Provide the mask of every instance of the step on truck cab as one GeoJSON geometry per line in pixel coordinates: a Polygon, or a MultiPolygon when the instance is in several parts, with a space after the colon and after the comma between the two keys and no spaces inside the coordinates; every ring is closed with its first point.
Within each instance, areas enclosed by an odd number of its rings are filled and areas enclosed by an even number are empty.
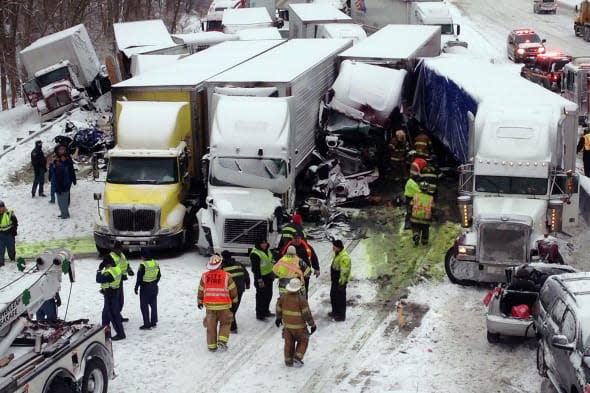
{"type": "Polygon", "coordinates": [[[98,206],[94,234],[96,245],[99,253],[111,249],[115,241],[120,241],[126,249],[137,249],[143,246],[155,248],[176,248],[192,245],[196,237],[194,216],[204,199],[202,176],[200,164],[209,142],[207,112],[208,104],[205,86],[206,80],[282,43],[279,39],[273,41],[230,41],[219,44],[173,63],[168,67],[153,70],[115,85],[113,89],[113,100],[116,146],[110,151],[104,193],[96,195],[98,206]]]}
{"type": "Polygon", "coordinates": [[[282,211],[292,211],[295,205],[295,179],[310,162],[315,145],[318,116],[318,102],[336,78],[336,55],[352,45],[350,40],[316,40],[294,39],[238,66],[208,80],[207,85],[211,104],[211,144],[209,154],[203,158],[207,169],[207,192],[206,205],[197,214],[199,229],[198,248],[204,253],[230,251],[239,258],[247,258],[249,250],[261,236],[267,237],[272,247],[279,242],[282,211]]]}
{"type": "Polygon", "coordinates": [[[424,59],[417,69],[417,85],[413,106],[418,120],[441,142],[460,165],[459,195],[458,199],[460,222],[464,229],[446,255],[445,268],[450,281],[462,284],[504,282],[506,268],[535,260],[538,240],[543,239],[545,234],[559,232],[578,223],[579,199],[577,176],[574,172],[577,137],[577,105],[527,80],[482,60],[458,55],[446,54],[438,58],[424,59]],[[444,104],[452,96],[456,110],[449,112],[444,104]],[[478,68],[479,74],[468,71],[478,68]]]}

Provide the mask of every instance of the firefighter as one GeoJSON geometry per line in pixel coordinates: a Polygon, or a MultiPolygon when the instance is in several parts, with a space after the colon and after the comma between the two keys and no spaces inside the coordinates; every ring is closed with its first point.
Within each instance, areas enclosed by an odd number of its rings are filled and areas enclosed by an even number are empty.
{"type": "Polygon", "coordinates": [[[404,230],[408,230],[411,229],[411,221],[410,221],[412,210],[412,202],[415,194],[420,192],[420,186],[417,184],[420,178],[418,174],[413,174],[408,179],[405,184],[404,191],[406,210],[404,226],[404,230]]]}
{"type": "Polygon", "coordinates": [[[250,258],[252,270],[254,277],[254,284],[256,291],[256,318],[262,321],[266,320],[266,317],[274,317],[274,314],[269,309],[273,291],[274,274],[272,270],[274,261],[272,253],[269,248],[269,244],[266,238],[261,238],[252,249],[250,253],[250,258]]]}
{"type": "Polygon", "coordinates": [[[282,235],[279,244],[279,249],[282,249],[287,242],[293,239],[296,234],[300,235],[303,239],[307,239],[307,235],[303,227],[303,223],[302,216],[296,212],[291,218],[291,222],[285,225],[282,229],[282,235]]]}
{"type": "Polygon", "coordinates": [[[406,161],[409,151],[409,144],[407,140],[405,132],[400,129],[395,132],[395,138],[391,140],[389,145],[390,155],[390,167],[392,172],[393,180],[398,181],[407,177],[407,168],[406,161]]]}
{"type": "Polygon", "coordinates": [[[428,188],[428,183],[422,183],[420,191],[415,194],[412,201],[412,210],[410,219],[412,227],[414,243],[417,247],[420,242],[424,245],[428,244],[429,236],[429,229],[432,218],[432,211],[434,207],[434,197],[427,192],[428,188]]]}
{"type": "Polygon", "coordinates": [[[424,159],[419,157],[413,159],[411,164],[410,167],[410,175],[421,175],[423,169],[427,167],[428,166],[428,162],[424,159]]]}
{"type": "MultiPolygon", "coordinates": [[[[134,273],[129,264],[125,254],[123,252],[122,245],[120,241],[116,241],[114,244],[113,249],[109,254],[115,263],[121,270],[122,274],[122,278],[120,296],[121,296],[120,301],[121,312],[124,305],[124,281],[128,280],[128,276],[134,276],[134,273]]],[[[127,322],[130,320],[127,318],[122,316],[122,322],[127,322]]]]}
{"type": "Polygon", "coordinates": [[[279,259],[279,261],[272,267],[272,271],[278,279],[279,283],[279,294],[282,295],[287,292],[286,287],[292,278],[298,278],[303,282],[305,276],[311,273],[309,266],[304,261],[298,257],[294,246],[289,246],[285,255],[279,259]]]}
{"type": "Polygon", "coordinates": [[[158,285],[161,278],[161,272],[158,262],[153,258],[151,250],[147,249],[141,249],[141,255],[142,261],[140,262],[134,291],[137,296],[139,289],[140,303],[140,308],[143,319],[143,325],[138,329],[143,330],[148,330],[157,326],[158,318],[157,307],[158,285]]]}
{"type": "Polygon", "coordinates": [[[307,349],[310,335],[314,333],[317,329],[306,298],[300,293],[301,285],[301,281],[297,278],[292,278],[286,287],[287,293],[279,298],[276,305],[276,319],[275,323],[277,327],[284,326],[283,330],[284,346],[284,359],[287,367],[301,367],[303,364],[303,358],[307,349]],[[310,326],[310,332],[308,332],[306,324],[310,326]]]}
{"type": "Polygon", "coordinates": [[[583,156],[584,172],[585,176],[590,177],[590,127],[586,127],[584,131],[584,135],[580,137],[579,141],[577,145],[577,153],[583,151],[583,156]]]}
{"type": "Polygon", "coordinates": [[[230,251],[225,250],[221,253],[222,259],[222,269],[230,274],[236,285],[238,296],[238,301],[232,304],[231,310],[233,315],[233,320],[230,329],[232,333],[237,333],[237,329],[236,314],[241,302],[242,296],[245,290],[250,288],[250,277],[244,265],[234,260],[230,251]]]}
{"type": "Polygon", "coordinates": [[[122,273],[120,269],[108,254],[103,259],[96,274],[96,282],[101,284],[101,292],[103,295],[104,301],[102,315],[102,324],[104,327],[112,325],[117,334],[111,339],[114,341],[125,339],[126,337],[121,318],[119,300],[120,302],[120,285],[122,277],[122,273]]]}
{"type": "Polygon", "coordinates": [[[432,159],[428,159],[427,164],[420,172],[420,179],[428,184],[428,193],[432,195],[436,195],[438,184],[439,175],[435,166],[432,161],[432,159]]]}
{"type": "MultiPolygon", "coordinates": [[[[285,255],[286,251],[290,246],[294,246],[297,255],[300,259],[304,261],[307,266],[312,269],[316,278],[320,275],[320,270],[319,261],[316,253],[312,246],[299,234],[295,234],[292,240],[286,243],[282,250],[281,255],[285,255]]],[[[303,269],[307,272],[304,277],[306,294],[308,294],[309,288],[309,284],[311,273],[311,269],[303,269]]]]}
{"type": "Polygon", "coordinates": [[[351,262],[350,257],[345,249],[342,240],[335,240],[332,242],[334,255],[331,266],[331,285],[330,296],[332,311],[328,315],[336,321],[345,321],[346,313],[346,287],[351,278],[351,262]]]}
{"type": "Polygon", "coordinates": [[[421,129],[418,135],[414,139],[414,148],[416,157],[427,158],[431,155],[432,145],[431,140],[425,132],[421,129]]]}
{"type": "Polygon", "coordinates": [[[198,292],[198,309],[206,308],[206,315],[204,320],[204,324],[207,330],[207,343],[209,351],[214,352],[218,350],[223,351],[227,350],[228,343],[233,315],[231,310],[232,304],[238,302],[238,295],[236,286],[230,274],[221,269],[222,258],[218,255],[213,255],[209,260],[207,266],[208,271],[203,274],[200,281],[198,292]]]}

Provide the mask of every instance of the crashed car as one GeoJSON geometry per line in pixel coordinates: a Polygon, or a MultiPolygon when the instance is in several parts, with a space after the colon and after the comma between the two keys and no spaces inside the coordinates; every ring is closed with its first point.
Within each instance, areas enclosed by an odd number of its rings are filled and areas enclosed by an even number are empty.
{"type": "Polygon", "coordinates": [[[369,195],[368,183],[378,178],[378,171],[388,159],[387,144],[392,135],[387,135],[393,127],[402,127],[402,98],[407,71],[344,60],[341,65],[338,77],[320,104],[320,130],[319,153],[326,158],[323,162],[328,169],[329,175],[316,177],[321,184],[316,184],[327,195],[332,195],[340,203],[345,200],[369,195]]]}
{"type": "Polygon", "coordinates": [[[537,300],[540,291],[547,278],[554,275],[576,272],[574,268],[568,265],[563,265],[548,263],[529,263],[506,269],[507,283],[499,285],[492,291],[488,292],[483,302],[487,307],[486,319],[488,343],[498,343],[501,336],[532,337],[536,335],[533,318],[533,308],[537,300]]]}

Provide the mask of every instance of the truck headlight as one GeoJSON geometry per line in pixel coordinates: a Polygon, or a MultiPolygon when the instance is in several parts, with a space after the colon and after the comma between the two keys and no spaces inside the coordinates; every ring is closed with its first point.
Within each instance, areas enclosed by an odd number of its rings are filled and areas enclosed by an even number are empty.
{"type": "Polygon", "coordinates": [[[474,256],[475,254],[476,249],[475,246],[461,245],[459,245],[457,249],[458,253],[458,254],[463,255],[474,256]]]}

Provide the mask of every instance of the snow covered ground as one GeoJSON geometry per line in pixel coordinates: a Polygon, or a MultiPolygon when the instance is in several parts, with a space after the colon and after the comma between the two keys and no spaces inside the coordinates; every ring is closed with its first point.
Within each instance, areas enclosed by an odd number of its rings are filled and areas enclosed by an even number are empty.
{"type": "MultiPolygon", "coordinates": [[[[348,289],[350,305],[346,323],[331,322],[326,315],[329,310],[329,266],[332,248],[326,243],[315,243],[322,265],[322,275],[311,283],[310,304],[319,329],[312,337],[304,368],[288,369],[283,366],[281,334],[272,321],[261,322],[254,319],[254,289],[247,290],[237,317],[240,333],[230,336],[230,350],[225,353],[209,354],[205,345],[204,312],[196,309],[196,293],[200,275],[204,272],[205,258],[192,252],[178,257],[160,256],[163,278],[160,286],[158,327],[150,332],[137,329],[142,324],[138,297],[132,293],[133,279],[126,286],[126,302],[124,313],[131,320],[126,325],[127,340],[113,343],[117,378],[111,382],[110,393],[131,392],[286,392],[448,392],[539,392],[543,382],[535,370],[535,341],[511,341],[492,346],[486,342],[483,300],[486,290],[452,285],[445,279],[442,283],[424,282],[412,288],[402,312],[398,312],[392,299],[384,298],[375,282],[368,279],[366,252],[363,241],[353,251],[353,281],[348,289]],[[397,325],[401,314],[406,322],[397,325]]],[[[101,191],[103,184],[82,178],[72,191],[71,220],[59,220],[56,206],[49,205],[46,198],[30,198],[30,184],[13,184],[8,180],[27,163],[35,139],[42,139],[49,151],[52,139],[62,131],[65,119],[29,141],[18,144],[16,138],[27,138],[41,131],[35,112],[23,106],[9,112],[0,113],[0,146],[15,146],[0,158],[0,197],[20,216],[19,241],[91,236],[95,205],[91,193],[101,191]]],[[[509,30],[519,27],[532,27],[553,46],[575,54],[585,54],[587,43],[572,34],[573,10],[564,8],[555,15],[533,15],[531,1],[518,0],[453,0],[453,11],[472,52],[518,72],[519,67],[506,60],[505,43],[509,30]]],[[[77,282],[71,287],[67,282],[62,285],[60,317],[64,316],[69,292],[68,319],[87,317],[99,323],[103,300],[94,281],[98,260],[90,258],[76,261],[77,282]]],[[[580,227],[571,240],[574,264],[581,269],[590,269],[587,256],[590,231],[580,227]]],[[[90,117],[87,112],[74,111],[71,118],[82,124],[90,117]]],[[[132,259],[131,264],[136,271],[138,262],[132,259]]],[[[561,0],[573,4],[575,0],[561,0]]]]}

